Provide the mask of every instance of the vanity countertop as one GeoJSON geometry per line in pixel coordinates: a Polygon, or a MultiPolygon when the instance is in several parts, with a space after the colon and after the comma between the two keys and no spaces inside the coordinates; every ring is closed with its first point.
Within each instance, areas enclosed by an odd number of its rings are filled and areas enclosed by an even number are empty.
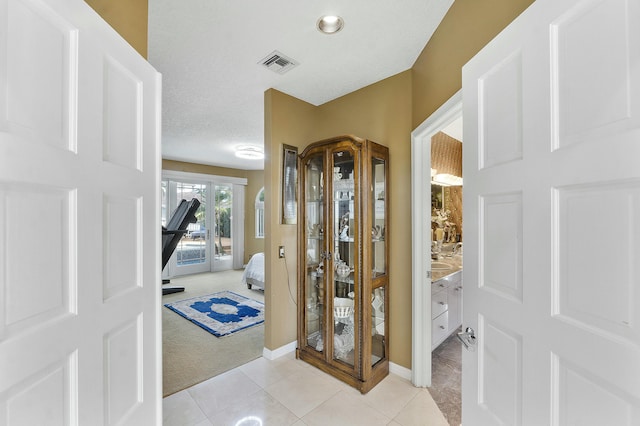
{"type": "Polygon", "coordinates": [[[441,256],[439,260],[432,260],[432,282],[436,281],[461,270],[463,257],[462,255],[454,255],[449,257],[445,256],[441,256]],[[443,263],[451,267],[446,269],[442,268],[434,268],[434,264],[438,264],[436,263],[443,263]]]}

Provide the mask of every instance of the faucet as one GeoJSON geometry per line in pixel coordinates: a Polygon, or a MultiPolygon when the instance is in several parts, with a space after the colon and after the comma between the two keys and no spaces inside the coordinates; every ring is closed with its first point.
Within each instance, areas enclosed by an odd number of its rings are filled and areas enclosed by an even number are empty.
{"type": "Polygon", "coordinates": [[[431,259],[434,260],[438,260],[439,258],[439,254],[438,245],[437,241],[432,241],[431,246],[431,259]]]}
{"type": "Polygon", "coordinates": [[[454,255],[458,253],[458,249],[460,250],[460,254],[462,253],[463,245],[462,247],[462,242],[459,242],[455,244],[452,250],[452,255],[454,255]]]}

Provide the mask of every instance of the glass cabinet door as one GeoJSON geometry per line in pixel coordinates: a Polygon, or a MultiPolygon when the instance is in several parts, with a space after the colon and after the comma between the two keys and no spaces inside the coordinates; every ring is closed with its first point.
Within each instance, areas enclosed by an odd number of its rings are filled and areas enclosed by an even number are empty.
{"type": "Polygon", "coordinates": [[[371,165],[371,181],[372,181],[370,198],[371,202],[370,208],[371,216],[371,256],[370,263],[373,282],[371,296],[371,365],[375,365],[379,361],[386,358],[385,349],[385,331],[386,287],[388,283],[386,276],[387,272],[386,219],[386,165],[384,160],[373,157],[371,165]],[[384,279],[375,279],[382,276],[384,279]]]}
{"type": "Polygon", "coordinates": [[[311,156],[304,165],[304,169],[305,217],[306,234],[305,291],[305,302],[306,342],[308,346],[320,352],[324,350],[323,334],[324,330],[323,324],[325,304],[325,267],[324,240],[325,236],[324,211],[324,175],[323,171],[324,163],[322,152],[311,156]]]}
{"type": "Polygon", "coordinates": [[[384,159],[372,158],[372,184],[371,204],[370,209],[372,213],[372,230],[371,228],[372,239],[371,256],[370,263],[372,266],[372,277],[375,278],[378,276],[386,274],[387,267],[386,262],[386,244],[385,240],[386,230],[385,208],[386,186],[385,163],[384,159]]]}
{"type": "Polygon", "coordinates": [[[356,186],[354,153],[348,150],[333,151],[332,158],[333,167],[332,174],[332,220],[333,286],[333,358],[350,366],[354,366],[354,355],[356,339],[354,316],[357,315],[354,302],[359,295],[360,289],[354,284],[358,282],[357,275],[359,266],[357,265],[358,255],[357,247],[358,205],[356,186]]]}

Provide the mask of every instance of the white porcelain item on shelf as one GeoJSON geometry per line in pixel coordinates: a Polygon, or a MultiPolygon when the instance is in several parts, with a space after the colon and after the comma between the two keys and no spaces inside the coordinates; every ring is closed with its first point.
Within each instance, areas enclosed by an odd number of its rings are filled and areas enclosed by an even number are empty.
{"type": "Polygon", "coordinates": [[[335,297],[334,300],[334,318],[347,318],[352,314],[354,301],[348,298],[339,298],[335,297]]]}
{"type": "Polygon", "coordinates": [[[351,268],[344,262],[342,262],[336,265],[336,273],[339,277],[343,278],[349,275],[351,271],[351,268]]]}
{"type": "Polygon", "coordinates": [[[349,226],[344,226],[341,232],[340,233],[339,237],[341,241],[347,241],[349,237],[348,233],[349,229],[349,226]]]}

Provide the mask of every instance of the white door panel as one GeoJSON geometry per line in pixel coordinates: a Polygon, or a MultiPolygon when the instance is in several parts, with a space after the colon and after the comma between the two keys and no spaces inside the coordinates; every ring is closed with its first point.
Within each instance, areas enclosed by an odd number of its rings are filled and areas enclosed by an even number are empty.
{"type": "Polygon", "coordinates": [[[0,51],[0,267],[0,417],[9,424],[157,424],[161,416],[159,347],[160,343],[159,183],[160,169],[159,143],[160,79],[156,71],[110,28],[83,0],[0,0],[0,51]]]}
{"type": "Polygon", "coordinates": [[[478,341],[476,352],[463,351],[463,425],[611,424],[628,425],[640,423],[640,290],[637,259],[640,248],[640,21],[639,0],[538,0],[463,68],[464,130],[465,286],[464,327],[474,327],[478,341]]]}
{"type": "Polygon", "coordinates": [[[3,98],[7,101],[0,106],[2,127],[33,142],[42,143],[63,149],[74,150],[76,139],[70,121],[77,111],[75,71],[77,64],[77,51],[78,43],[76,29],[63,17],[58,15],[40,2],[30,1],[4,0],[0,14],[1,25],[8,30],[3,34],[7,44],[2,44],[2,55],[6,61],[3,65],[2,74],[7,84],[0,89],[3,98]],[[36,72],[44,69],[49,70],[45,74],[36,72]],[[42,97],[41,93],[47,93],[47,97],[42,97]],[[25,77],[24,72],[32,74],[25,77]]]}

